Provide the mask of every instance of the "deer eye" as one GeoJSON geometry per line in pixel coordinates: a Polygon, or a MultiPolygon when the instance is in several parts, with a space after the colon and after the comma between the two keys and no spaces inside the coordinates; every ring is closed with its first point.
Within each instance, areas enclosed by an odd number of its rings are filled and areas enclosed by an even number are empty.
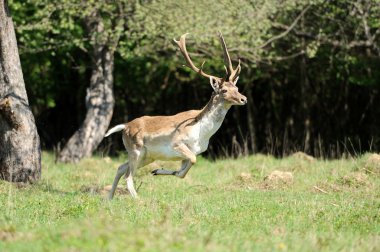
{"type": "Polygon", "coordinates": [[[225,93],[228,91],[224,89],[220,92],[225,93]]]}

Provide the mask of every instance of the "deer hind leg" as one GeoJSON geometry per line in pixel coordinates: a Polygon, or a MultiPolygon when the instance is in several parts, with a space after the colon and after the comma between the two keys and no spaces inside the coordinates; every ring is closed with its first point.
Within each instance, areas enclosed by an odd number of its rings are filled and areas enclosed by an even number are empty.
{"type": "Polygon", "coordinates": [[[129,162],[122,164],[118,169],[112,185],[111,192],[110,190],[108,198],[110,201],[113,197],[119,181],[122,176],[128,172],[129,168],[129,162]]]}
{"type": "Polygon", "coordinates": [[[151,172],[154,175],[174,175],[180,178],[184,178],[191,167],[195,164],[196,160],[196,155],[184,144],[182,144],[174,148],[184,159],[182,162],[182,165],[179,171],[175,171],[162,169],[158,169],[151,172]]]}
{"type": "Polygon", "coordinates": [[[128,190],[133,198],[137,198],[138,196],[136,191],[134,187],[133,177],[137,169],[149,163],[150,162],[144,159],[145,153],[145,149],[138,150],[136,149],[130,153],[129,165],[129,169],[125,176],[127,187],[128,190]]]}
{"type": "Polygon", "coordinates": [[[133,177],[132,173],[129,173],[128,177],[126,173],[126,178],[127,188],[133,198],[137,198],[138,196],[136,191],[134,187],[133,177]]]}

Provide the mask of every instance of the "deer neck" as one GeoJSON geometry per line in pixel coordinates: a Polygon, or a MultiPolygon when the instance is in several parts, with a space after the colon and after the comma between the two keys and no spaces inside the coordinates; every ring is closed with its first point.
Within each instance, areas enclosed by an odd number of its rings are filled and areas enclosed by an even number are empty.
{"type": "Polygon", "coordinates": [[[211,137],[220,127],[227,113],[231,106],[226,104],[223,99],[222,99],[217,95],[213,94],[211,98],[205,107],[201,111],[197,119],[200,129],[200,134],[204,137],[211,137]]]}

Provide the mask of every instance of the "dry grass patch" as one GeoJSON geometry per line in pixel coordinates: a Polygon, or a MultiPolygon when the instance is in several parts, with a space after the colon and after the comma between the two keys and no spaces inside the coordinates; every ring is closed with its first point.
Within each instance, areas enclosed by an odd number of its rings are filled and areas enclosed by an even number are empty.
{"type": "Polygon", "coordinates": [[[256,188],[257,186],[254,181],[253,176],[251,173],[247,172],[242,172],[237,176],[236,176],[230,185],[225,188],[227,188],[231,189],[242,188],[249,189],[256,188]]]}
{"type": "Polygon", "coordinates": [[[339,192],[350,191],[354,189],[359,190],[363,189],[368,190],[366,189],[371,189],[373,185],[369,179],[368,175],[362,172],[352,172],[345,175],[343,175],[331,182],[326,181],[322,182],[319,183],[314,186],[313,187],[313,191],[319,193],[334,193],[339,192]]]}
{"type": "Polygon", "coordinates": [[[292,172],[287,172],[283,171],[275,170],[265,177],[262,185],[267,189],[271,189],[282,188],[287,187],[293,184],[294,179],[293,174],[292,172]]]}
{"type": "Polygon", "coordinates": [[[26,240],[24,239],[30,238],[30,235],[24,234],[26,233],[17,232],[15,228],[12,226],[6,226],[0,229],[0,242],[5,242],[16,241],[21,239],[26,240]]]}
{"type": "MultiPolygon", "coordinates": [[[[116,189],[115,191],[115,195],[130,195],[129,192],[124,184],[121,185],[119,184],[116,189]]],[[[112,187],[112,185],[106,185],[97,192],[105,197],[108,196],[109,193],[112,187]]],[[[121,181],[119,182],[124,182],[122,181],[121,181]]],[[[137,191],[137,186],[136,189],[137,191]]]]}
{"type": "Polygon", "coordinates": [[[268,190],[281,189],[286,188],[292,185],[294,180],[293,173],[284,171],[275,170],[268,175],[264,177],[263,181],[255,181],[254,175],[248,172],[242,172],[236,177],[231,186],[234,188],[238,187],[239,188],[245,188],[250,190],[255,189],[261,189],[268,190]]]}
{"type": "Polygon", "coordinates": [[[375,174],[380,175],[380,155],[378,154],[371,154],[367,159],[365,162],[363,169],[366,171],[364,172],[371,174],[375,174]]]}
{"type": "Polygon", "coordinates": [[[252,174],[247,172],[242,172],[238,177],[239,180],[244,183],[251,183],[252,181],[252,174]]]}
{"type": "Polygon", "coordinates": [[[102,188],[100,185],[88,185],[86,186],[81,186],[79,190],[81,190],[79,191],[83,193],[96,194],[103,194],[101,193],[103,189],[102,188]]]}
{"type": "Polygon", "coordinates": [[[371,184],[369,180],[368,181],[368,177],[365,173],[361,172],[353,172],[343,176],[339,179],[338,178],[338,183],[345,186],[357,188],[365,186],[370,186],[371,184]]]}
{"type": "Polygon", "coordinates": [[[309,171],[312,166],[317,160],[313,157],[302,152],[296,152],[288,157],[288,160],[291,162],[285,162],[285,164],[289,167],[284,167],[285,169],[283,170],[289,170],[293,172],[304,172],[309,171]]]}
{"type": "Polygon", "coordinates": [[[342,192],[342,186],[339,185],[335,183],[330,183],[326,181],[325,182],[321,182],[314,186],[313,187],[313,191],[317,193],[322,193],[326,194],[331,193],[342,192]]]}
{"type": "Polygon", "coordinates": [[[15,240],[16,235],[15,234],[14,232],[10,232],[5,230],[1,230],[0,233],[0,241],[10,241],[15,240]]]}
{"type": "Polygon", "coordinates": [[[294,152],[291,156],[297,159],[298,159],[309,162],[314,162],[316,159],[313,157],[303,152],[299,152],[301,151],[295,153],[294,152]]]}

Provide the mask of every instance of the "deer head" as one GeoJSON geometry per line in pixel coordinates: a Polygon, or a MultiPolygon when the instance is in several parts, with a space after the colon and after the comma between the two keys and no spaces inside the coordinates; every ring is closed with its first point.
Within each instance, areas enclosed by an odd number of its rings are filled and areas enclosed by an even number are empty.
{"type": "Polygon", "coordinates": [[[207,74],[203,71],[203,67],[205,63],[205,60],[202,64],[200,68],[196,67],[192,61],[187,51],[186,46],[186,36],[189,34],[187,33],[181,36],[179,41],[173,39],[179,48],[187,63],[188,67],[202,76],[208,78],[212,87],[217,95],[226,103],[232,105],[244,105],[247,103],[247,99],[244,95],[240,94],[236,85],[238,80],[241,69],[240,59],[238,65],[234,70],[228,51],[226,44],[223,37],[221,33],[219,33],[220,40],[223,48],[224,56],[224,60],[226,73],[226,77],[222,78],[214,76],[207,74]]]}

